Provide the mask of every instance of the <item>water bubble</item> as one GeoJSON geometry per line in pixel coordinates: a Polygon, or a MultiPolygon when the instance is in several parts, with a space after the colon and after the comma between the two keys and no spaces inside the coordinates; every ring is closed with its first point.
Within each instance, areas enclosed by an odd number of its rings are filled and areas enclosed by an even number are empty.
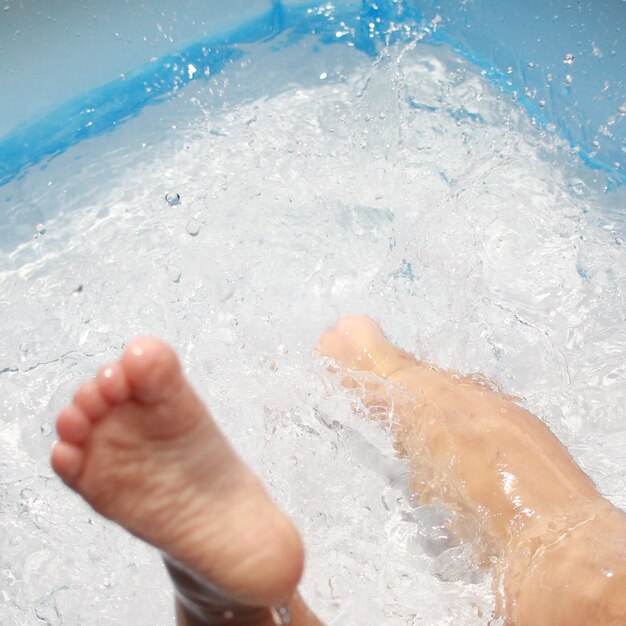
{"type": "Polygon", "coordinates": [[[624,239],[618,236],[616,237],[615,238],[615,244],[618,246],[624,246],[624,239]]]}
{"type": "Polygon", "coordinates": [[[567,74],[564,78],[563,82],[566,86],[570,86],[572,84],[573,80],[572,76],[569,74],[567,74]]]}
{"type": "Polygon", "coordinates": [[[165,196],[165,198],[167,202],[170,206],[175,206],[179,204],[181,200],[181,199],[180,195],[176,192],[168,192],[165,196]]]}
{"type": "Polygon", "coordinates": [[[513,68],[512,66],[508,66],[506,70],[506,73],[509,74],[509,75],[513,73],[513,68]]]}
{"type": "Polygon", "coordinates": [[[327,72],[322,72],[319,76],[320,80],[325,80],[328,76],[327,72]]]}
{"type": "Polygon", "coordinates": [[[386,115],[384,111],[380,111],[379,113],[379,117],[381,120],[385,119],[386,115]]]}
{"type": "Polygon", "coordinates": [[[613,571],[605,568],[604,567],[601,571],[602,575],[609,578],[614,576],[614,575],[613,571]]]}
{"type": "Polygon", "coordinates": [[[534,69],[536,67],[536,63],[530,61],[527,63],[527,67],[530,69],[534,69]]]}
{"type": "Polygon", "coordinates": [[[286,355],[288,353],[288,349],[285,345],[281,344],[277,347],[277,351],[282,355],[286,355]]]}
{"type": "Polygon", "coordinates": [[[546,103],[546,100],[544,99],[540,99],[538,102],[538,103],[541,108],[545,107],[546,103]]]}
{"type": "Polygon", "coordinates": [[[37,499],[37,495],[35,491],[34,490],[27,487],[25,487],[20,491],[20,495],[23,499],[28,500],[33,500],[37,499]]]}
{"type": "Polygon", "coordinates": [[[573,64],[575,59],[575,55],[570,53],[566,53],[563,60],[564,63],[569,65],[573,64]]]}
{"type": "Polygon", "coordinates": [[[53,427],[50,423],[44,422],[40,427],[41,432],[43,436],[47,437],[51,435],[53,431],[53,427]]]}
{"type": "Polygon", "coordinates": [[[36,229],[38,233],[42,235],[45,234],[46,230],[46,227],[41,223],[40,223],[36,225],[36,229]]]}
{"type": "Polygon", "coordinates": [[[191,218],[186,225],[186,232],[191,236],[196,236],[199,234],[201,227],[201,223],[195,218],[191,218]]]}

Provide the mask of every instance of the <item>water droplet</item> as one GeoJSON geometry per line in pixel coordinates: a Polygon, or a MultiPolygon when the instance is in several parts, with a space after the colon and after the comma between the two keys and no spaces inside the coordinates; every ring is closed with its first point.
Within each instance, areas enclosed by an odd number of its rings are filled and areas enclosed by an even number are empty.
{"type": "Polygon", "coordinates": [[[570,86],[572,84],[573,80],[571,75],[569,74],[567,74],[564,78],[563,82],[566,86],[570,86]]]}
{"type": "Polygon", "coordinates": [[[53,431],[53,427],[50,423],[44,422],[40,427],[41,433],[46,437],[51,435],[53,431]]]}
{"type": "Polygon", "coordinates": [[[534,69],[536,67],[536,63],[530,61],[527,63],[527,67],[530,69],[534,69]]]}
{"type": "Polygon", "coordinates": [[[327,72],[322,72],[319,76],[320,80],[325,80],[328,76],[327,72]]]}
{"type": "Polygon", "coordinates": [[[509,75],[513,73],[513,69],[512,66],[508,66],[506,70],[506,73],[509,74],[509,75]]]}
{"type": "Polygon", "coordinates": [[[613,577],[614,573],[612,572],[614,571],[604,568],[601,571],[602,575],[608,578],[613,577]]]}
{"type": "Polygon", "coordinates": [[[570,187],[573,192],[578,195],[582,195],[584,191],[584,183],[580,180],[574,180],[570,186],[570,187]]]}
{"type": "Polygon", "coordinates": [[[540,99],[538,102],[538,103],[541,108],[545,107],[546,103],[545,99],[540,99]]]}
{"type": "Polygon", "coordinates": [[[46,230],[46,228],[42,223],[38,223],[36,227],[37,232],[42,235],[45,234],[46,230]]]}
{"type": "Polygon", "coordinates": [[[566,53],[563,60],[564,63],[569,65],[573,64],[575,59],[575,55],[571,53],[566,53]]]}
{"type": "Polygon", "coordinates": [[[369,114],[365,114],[364,119],[367,123],[368,122],[372,120],[372,116],[368,113],[369,114]]]}
{"type": "Polygon", "coordinates": [[[186,232],[191,236],[196,236],[199,234],[201,227],[201,223],[195,218],[191,218],[186,225],[186,232]]]}
{"type": "Polygon", "coordinates": [[[165,196],[165,198],[167,202],[170,206],[175,206],[179,204],[181,200],[180,196],[178,193],[174,192],[168,192],[165,196]]]}
{"type": "Polygon", "coordinates": [[[180,268],[176,266],[171,265],[166,267],[166,271],[170,279],[175,283],[179,283],[181,278],[182,272],[180,268]]]}
{"type": "Polygon", "coordinates": [[[277,351],[282,355],[286,355],[288,353],[288,349],[285,345],[281,344],[277,347],[277,351]]]}
{"type": "Polygon", "coordinates": [[[379,113],[379,117],[381,120],[385,119],[386,115],[384,111],[380,111],[379,113]]]}
{"type": "Polygon", "coordinates": [[[615,237],[615,241],[616,245],[620,246],[620,247],[624,245],[624,241],[623,238],[619,237],[615,237]]]}

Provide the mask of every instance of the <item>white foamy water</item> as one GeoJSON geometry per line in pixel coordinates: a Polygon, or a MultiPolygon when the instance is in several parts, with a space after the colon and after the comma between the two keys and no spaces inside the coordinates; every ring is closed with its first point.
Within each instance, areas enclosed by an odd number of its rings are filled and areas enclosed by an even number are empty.
{"type": "Polygon", "coordinates": [[[539,132],[516,105],[493,90],[480,73],[445,49],[422,44],[384,51],[375,62],[348,46],[320,46],[313,39],[283,48],[272,42],[250,48],[251,55],[205,82],[191,84],[173,100],[147,110],[109,135],[85,142],[1,190],[9,222],[21,224],[1,248],[0,443],[0,624],[172,625],[171,592],[157,555],[96,515],[57,481],[48,465],[55,412],[67,402],[77,384],[119,354],[124,344],[138,334],[156,334],[176,345],[187,372],[238,449],[301,528],[309,551],[303,593],[329,625],[485,625],[494,606],[488,577],[474,570],[462,550],[447,548],[439,511],[413,507],[405,490],[407,465],[394,457],[391,434],[352,410],[353,401],[312,350],[318,334],[340,314],[364,312],[378,319],[393,340],[442,366],[488,375],[548,422],[613,503],[626,507],[626,450],[624,353],[626,342],[626,240],[622,190],[605,192],[601,176],[585,169],[552,137],[539,132]],[[164,199],[167,193],[180,193],[181,202],[173,206],[164,199]]]}

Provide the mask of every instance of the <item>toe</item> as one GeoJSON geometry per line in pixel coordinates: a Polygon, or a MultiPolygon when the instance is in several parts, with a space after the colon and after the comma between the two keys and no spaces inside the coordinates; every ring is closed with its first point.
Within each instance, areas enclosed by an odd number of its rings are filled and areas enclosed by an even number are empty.
{"type": "Polygon", "coordinates": [[[124,368],[121,364],[116,362],[101,369],[96,378],[96,382],[103,397],[107,401],[112,405],[119,404],[127,400],[130,396],[131,392],[124,368]]]}
{"type": "Polygon", "coordinates": [[[88,417],[76,405],[70,405],[61,411],[57,420],[57,431],[62,441],[78,446],[83,445],[88,439],[92,429],[92,425],[88,417]]]}
{"type": "Polygon", "coordinates": [[[131,343],[126,349],[121,361],[133,396],[144,403],[156,403],[168,398],[179,388],[183,382],[179,360],[174,351],[166,344],[154,338],[140,338],[131,343]]]}
{"type": "Polygon", "coordinates": [[[84,461],[85,454],[83,449],[66,442],[62,441],[56,443],[52,451],[51,462],[53,468],[65,483],[71,486],[76,480],[80,474],[84,461]]]}
{"type": "Polygon", "coordinates": [[[103,396],[97,383],[92,380],[82,385],[76,393],[74,397],[74,403],[91,421],[98,421],[110,410],[110,406],[103,396]]]}

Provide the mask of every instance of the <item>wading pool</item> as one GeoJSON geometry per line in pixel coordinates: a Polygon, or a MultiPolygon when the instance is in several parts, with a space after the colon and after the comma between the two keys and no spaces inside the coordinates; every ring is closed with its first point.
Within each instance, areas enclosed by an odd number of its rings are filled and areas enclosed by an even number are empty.
{"type": "Polygon", "coordinates": [[[188,374],[235,446],[302,530],[309,556],[301,592],[328,625],[487,625],[495,608],[490,577],[474,568],[465,549],[448,542],[443,511],[414,504],[407,493],[407,463],[395,456],[390,432],[365,418],[313,350],[318,335],[341,314],[364,312],[376,318],[394,341],[443,367],[487,376],[547,422],[611,502],[626,508],[626,219],[625,214],[626,2],[367,1],[314,4],[260,1],[150,3],[5,1],[0,7],[0,400],[0,625],[173,626],[171,589],[157,554],[96,515],[55,477],[49,465],[55,415],[77,387],[137,335],[154,334],[175,344],[188,374]]]}

